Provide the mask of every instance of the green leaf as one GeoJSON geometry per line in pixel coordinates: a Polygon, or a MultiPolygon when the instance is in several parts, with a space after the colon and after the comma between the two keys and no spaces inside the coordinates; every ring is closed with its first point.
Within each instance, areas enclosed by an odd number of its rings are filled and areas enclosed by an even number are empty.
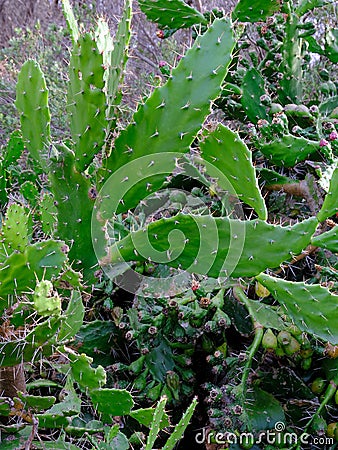
{"type": "Polygon", "coordinates": [[[146,14],[147,18],[151,21],[158,23],[162,27],[168,27],[171,29],[188,28],[196,24],[207,24],[207,20],[200,12],[188,5],[182,0],[138,0],[141,11],[146,14]]]}
{"type": "Polygon", "coordinates": [[[237,20],[243,22],[260,22],[264,21],[267,17],[272,15],[280,9],[280,3],[276,0],[257,0],[253,2],[250,0],[240,0],[237,4],[232,14],[232,18],[234,21],[237,20]]]}
{"type": "Polygon", "coordinates": [[[265,286],[279,303],[283,306],[286,312],[294,322],[299,329],[323,340],[331,342],[334,346],[338,344],[338,321],[336,320],[338,311],[338,296],[330,293],[328,290],[318,285],[309,285],[302,282],[293,282],[275,278],[269,276],[261,273],[257,278],[259,282],[265,286]]]}
{"type": "Polygon", "coordinates": [[[238,134],[220,124],[217,128],[202,141],[200,145],[202,158],[201,165],[206,161],[210,163],[206,165],[206,171],[208,175],[217,180],[217,185],[230,195],[236,193],[239,199],[251,206],[262,220],[267,220],[267,212],[264,200],[259,189],[252,161],[252,156],[246,145],[240,138],[238,134]]]}

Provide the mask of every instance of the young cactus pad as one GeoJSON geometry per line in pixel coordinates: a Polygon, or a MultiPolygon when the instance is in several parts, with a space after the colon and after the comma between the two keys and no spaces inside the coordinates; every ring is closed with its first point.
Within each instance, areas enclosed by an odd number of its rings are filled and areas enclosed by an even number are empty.
{"type": "Polygon", "coordinates": [[[280,6],[280,2],[277,0],[240,0],[237,4],[232,14],[232,19],[237,20],[241,22],[260,22],[264,21],[267,17],[272,15],[279,10],[280,6]]]}
{"type": "Polygon", "coordinates": [[[230,185],[241,200],[251,206],[262,220],[266,220],[267,216],[266,206],[259,189],[252,161],[251,153],[245,144],[240,138],[238,134],[220,124],[213,132],[202,141],[200,145],[202,160],[211,163],[206,166],[206,171],[209,176],[217,179],[218,186],[228,192],[230,185]],[[216,167],[224,176],[223,177],[213,169],[216,167]]]}
{"type": "MultiPolygon", "coordinates": [[[[107,174],[106,178],[122,166],[147,154],[153,154],[167,152],[178,152],[182,153],[188,151],[193,140],[210,110],[210,102],[220,93],[220,86],[226,74],[234,44],[234,40],[230,20],[223,19],[215,21],[205,34],[197,39],[194,45],[181,60],[165,85],[155,90],[144,105],[140,106],[133,118],[133,123],[122,132],[115,142],[115,147],[106,163],[107,174]]],[[[136,206],[139,201],[161,186],[166,177],[157,177],[155,184],[152,180],[145,180],[137,185],[137,189],[131,189],[128,201],[124,198],[124,206],[121,204],[120,213],[136,206]]],[[[172,166],[165,169],[173,170],[175,166],[174,160],[172,166]]]]}
{"type": "Polygon", "coordinates": [[[75,166],[78,171],[84,171],[92,161],[95,155],[100,149],[104,143],[106,132],[105,128],[106,110],[106,97],[103,91],[104,85],[104,78],[103,57],[98,50],[96,42],[88,32],[78,39],[74,46],[70,62],[69,69],[68,100],[68,111],[70,119],[70,125],[72,137],[75,144],[75,166]]]}
{"type": "Polygon", "coordinates": [[[28,60],[22,67],[18,77],[16,92],[16,100],[15,104],[20,114],[21,130],[26,146],[34,160],[38,162],[45,170],[48,164],[48,159],[50,140],[50,114],[48,104],[48,92],[43,74],[38,63],[32,60],[28,60]]]}
{"type": "Polygon", "coordinates": [[[123,261],[150,260],[177,268],[181,268],[193,273],[206,274],[214,278],[230,275],[234,277],[249,276],[255,276],[267,268],[274,268],[284,261],[291,259],[293,255],[302,251],[309,243],[318,223],[316,218],[311,218],[295,225],[284,227],[269,224],[260,220],[244,221],[229,219],[225,217],[217,218],[210,216],[197,216],[186,214],[179,214],[169,219],[164,218],[150,224],[146,227],[130,234],[109,248],[108,254],[101,262],[102,266],[123,261]]]}
{"type": "Polygon", "coordinates": [[[332,216],[338,212],[338,165],[334,171],[329,184],[329,190],[324,200],[322,207],[317,216],[319,221],[323,221],[329,217],[332,216]]]}
{"type": "Polygon", "coordinates": [[[328,231],[312,238],[311,243],[316,246],[327,249],[333,252],[338,253],[338,226],[335,226],[335,227],[328,231]]]}
{"type": "Polygon", "coordinates": [[[338,323],[337,319],[338,309],[338,296],[332,294],[326,289],[318,285],[308,285],[302,282],[293,282],[271,277],[265,274],[261,274],[255,278],[271,292],[274,297],[285,309],[287,315],[291,317],[297,327],[301,330],[314,336],[329,342],[334,345],[338,345],[338,323]]]}
{"type": "Polygon", "coordinates": [[[162,27],[168,27],[172,29],[188,28],[196,24],[207,24],[207,20],[200,12],[188,5],[182,0],[138,0],[140,8],[146,15],[148,19],[159,24],[162,27]]]}

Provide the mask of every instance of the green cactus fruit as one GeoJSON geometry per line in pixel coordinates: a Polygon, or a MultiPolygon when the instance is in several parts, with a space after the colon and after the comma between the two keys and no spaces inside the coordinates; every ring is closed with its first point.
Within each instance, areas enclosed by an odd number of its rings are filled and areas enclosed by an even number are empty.
{"type": "Polygon", "coordinates": [[[323,392],[326,386],[327,382],[324,378],[320,377],[317,377],[311,384],[311,390],[314,394],[319,395],[323,392]]]}
{"type": "Polygon", "coordinates": [[[241,102],[246,114],[251,122],[256,123],[260,119],[268,119],[267,109],[262,102],[261,98],[265,95],[264,80],[256,68],[252,68],[245,73],[241,87],[242,89],[242,95],[241,102]]]}
{"type": "Polygon", "coordinates": [[[304,160],[319,150],[319,142],[309,140],[303,137],[298,137],[288,134],[278,138],[275,140],[268,143],[263,143],[258,145],[259,150],[276,165],[279,166],[292,167],[297,163],[304,160]]]}
{"type": "Polygon", "coordinates": [[[99,365],[99,366],[95,368],[91,367],[93,359],[84,354],[76,355],[69,353],[68,355],[70,362],[71,371],[74,381],[76,381],[80,387],[85,390],[99,389],[106,384],[106,373],[103,367],[99,365]]]}
{"type": "Polygon", "coordinates": [[[262,220],[266,220],[267,216],[267,211],[265,203],[261,193],[259,189],[254,167],[253,166],[251,153],[245,144],[240,138],[238,134],[220,124],[217,128],[204,139],[200,144],[202,158],[201,163],[205,165],[207,174],[216,179],[219,187],[230,195],[237,195],[239,199],[251,206],[262,220]],[[205,164],[206,161],[211,164],[205,164]]]}
{"type": "Polygon", "coordinates": [[[72,290],[71,296],[66,310],[63,315],[64,317],[60,329],[58,336],[58,342],[66,342],[70,340],[75,336],[82,326],[85,312],[85,310],[83,305],[80,291],[76,290],[72,290]]]}
{"type": "Polygon", "coordinates": [[[209,216],[197,216],[186,214],[179,214],[173,217],[161,219],[151,223],[146,227],[130,234],[109,248],[108,254],[101,262],[102,266],[123,261],[150,260],[190,271],[194,273],[207,274],[212,277],[231,275],[235,277],[240,276],[253,276],[269,267],[276,267],[282,262],[291,258],[293,253],[296,254],[303,250],[309,242],[318,224],[316,218],[312,218],[293,226],[283,227],[269,224],[259,220],[243,221],[225,218],[216,218],[209,216]],[[168,245],[168,238],[170,234],[170,245],[168,245]],[[287,240],[288,246],[284,247],[287,240]]]}
{"type": "Polygon", "coordinates": [[[166,384],[169,388],[171,391],[173,395],[176,400],[180,400],[179,399],[180,379],[178,374],[173,371],[168,371],[166,375],[166,384]]]}
{"type": "Polygon", "coordinates": [[[108,416],[120,416],[124,415],[129,414],[134,404],[133,398],[129,392],[125,390],[114,389],[104,388],[98,389],[93,389],[89,391],[89,395],[94,405],[100,413],[102,413],[105,418],[108,416]]]}
{"type": "Polygon", "coordinates": [[[141,11],[146,15],[149,20],[157,23],[161,27],[168,27],[172,29],[189,28],[194,25],[199,24],[205,25],[208,23],[205,17],[199,11],[192,7],[182,0],[138,0],[141,11]]]}
{"type": "Polygon", "coordinates": [[[288,331],[283,331],[279,332],[277,337],[278,343],[284,346],[288,345],[291,341],[292,336],[291,335],[288,331]]]}
{"type": "Polygon", "coordinates": [[[241,22],[248,22],[252,23],[257,22],[264,22],[267,17],[272,15],[280,9],[280,3],[276,0],[267,0],[269,1],[261,0],[253,2],[249,0],[240,0],[237,4],[232,14],[232,19],[237,20],[241,22]]]}
{"type": "Polygon", "coordinates": [[[220,91],[220,86],[226,74],[234,45],[234,40],[230,21],[225,19],[217,19],[203,36],[199,37],[191,48],[173,71],[172,76],[165,85],[155,90],[144,105],[140,106],[133,118],[133,122],[122,132],[115,142],[115,147],[105,164],[106,168],[105,177],[125,165],[121,173],[121,179],[116,182],[128,187],[131,182],[131,188],[128,192],[128,197],[124,196],[117,212],[123,212],[136,206],[138,202],[160,187],[169,173],[176,167],[176,154],[170,161],[168,157],[163,165],[154,154],[173,152],[187,152],[194,138],[210,110],[210,101],[216,98],[220,91]],[[143,171],[142,157],[146,154],[152,157],[143,171]],[[129,168],[126,164],[136,160],[137,170],[129,168]],[[141,174],[140,182],[132,175],[133,171],[138,178],[141,174]],[[151,179],[147,178],[147,173],[151,169],[151,179]]]}
{"type": "Polygon", "coordinates": [[[298,352],[300,352],[299,351],[301,347],[300,343],[292,336],[291,335],[290,342],[283,347],[285,354],[289,356],[290,356],[298,352]]]}
{"type": "Polygon", "coordinates": [[[338,422],[335,422],[328,424],[326,432],[326,434],[329,438],[333,438],[335,437],[335,433],[338,428],[338,422]]]}
{"type": "Polygon", "coordinates": [[[175,427],[169,438],[166,443],[161,450],[173,450],[181,439],[184,433],[190,422],[194,412],[197,405],[197,398],[195,397],[192,402],[183,415],[181,419],[175,427]]]}
{"type": "Polygon", "coordinates": [[[258,282],[256,282],[255,285],[255,291],[256,295],[260,298],[265,298],[269,296],[270,294],[270,292],[263,286],[258,282]]]}
{"type": "Polygon", "coordinates": [[[288,314],[299,329],[334,345],[338,344],[338,324],[335,319],[338,309],[338,296],[332,294],[326,289],[318,285],[308,285],[302,282],[292,282],[274,278],[264,274],[260,274],[257,278],[264,286],[268,288],[276,300],[282,305],[285,310],[286,314],[288,314]]]}
{"type": "Polygon", "coordinates": [[[58,295],[54,290],[52,282],[48,280],[42,280],[36,284],[33,296],[34,307],[38,314],[42,316],[49,316],[53,315],[58,316],[61,314],[61,299],[58,295]]]}
{"type": "Polygon", "coordinates": [[[49,240],[27,246],[24,253],[12,253],[4,262],[0,264],[0,297],[13,294],[19,294],[35,287],[36,279],[41,279],[44,277],[49,280],[54,276],[58,276],[66,259],[65,248],[64,242],[60,241],[49,240]]]}
{"type": "Polygon", "coordinates": [[[263,348],[268,349],[276,349],[277,347],[278,341],[277,343],[277,338],[270,328],[268,329],[267,329],[263,336],[262,340],[262,344],[263,348]]]}
{"type": "Polygon", "coordinates": [[[317,215],[318,220],[322,222],[329,217],[337,213],[338,211],[338,206],[337,202],[338,194],[338,166],[336,166],[331,178],[328,192],[325,197],[324,202],[321,209],[317,215]]]}
{"type": "Polygon", "coordinates": [[[15,104],[20,114],[21,130],[26,146],[34,160],[40,164],[43,169],[47,168],[49,164],[50,128],[50,114],[48,104],[48,92],[44,76],[37,62],[29,59],[22,67],[18,77],[16,92],[16,100],[15,104]]]}
{"type": "Polygon", "coordinates": [[[103,91],[104,85],[104,79],[103,56],[98,50],[96,42],[88,32],[78,39],[74,46],[69,65],[68,102],[68,111],[70,122],[70,127],[75,149],[75,166],[78,171],[84,171],[92,161],[104,144],[106,132],[105,128],[106,124],[106,97],[103,91]]]}
{"type": "Polygon", "coordinates": [[[79,38],[80,34],[77,22],[72,8],[69,0],[62,0],[62,5],[63,11],[71,37],[73,44],[77,43],[76,42],[79,38]]]}
{"type": "Polygon", "coordinates": [[[335,226],[335,227],[328,231],[312,238],[311,243],[316,246],[327,249],[335,253],[338,253],[338,226],[335,226]]]}
{"type": "Polygon", "coordinates": [[[12,204],[7,210],[5,220],[2,226],[0,233],[0,241],[3,246],[3,250],[1,250],[1,253],[10,254],[14,251],[24,252],[28,244],[28,225],[29,215],[26,213],[25,208],[20,205],[16,204],[12,204]]]}

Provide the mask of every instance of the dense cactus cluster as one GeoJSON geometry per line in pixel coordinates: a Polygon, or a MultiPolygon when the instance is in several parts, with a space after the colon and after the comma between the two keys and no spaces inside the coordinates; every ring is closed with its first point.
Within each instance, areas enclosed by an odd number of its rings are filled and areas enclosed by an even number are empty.
{"type": "MultiPolygon", "coordinates": [[[[127,1],[114,39],[102,17],[93,32],[84,32],[78,24],[68,0],[62,2],[72,42],[66,108],[69,120],[69,135],[61,143],[51,137],[48,92],[44,75],[36,61],[26,61],[18,76],[16,103],[22,130],[14,131],[0,158],[0,200],[4,214],[0,234],[0,309],[3,319],[0,336],[2,389],[0,415],[8,418],[3,432],[15,435],[5,448],[18,448],[27,437],[36,447],[38,430],[57,430],[59,448],[66,448],[77,436],[85,448],[127,450],[131,445],[149,450],[161,445],[164,450],[173,450],[191,421],[198,399],[192,399],[202,379],[210,431],[226,429],[257,433],[296,416],[285,390],[279,394],[271,382],[271,372],[284,385],[294,376],[290,396],[310,400],[324,392],[305,425],[306,430],[325,430],[329,436],[337,435],[337,414],[329,409],[337,387],[337,295],[330,290],[337,278],[337,143],[337,108],[336,85],[327,79],[319,100],[303,104],[306,90],[302,80],[307,49],[337,62],[336,32],[328,30],[324,47],[313,43],[314,24],[307,21],[307,14],[323,2],[239,1],[229,18],[220,10],[203,14],[181,0],[139,0],[140,9],[159,26],[161,39],[183,28],[191,28],[195,41],[174,69],[167,71],[166,79],[138,108],[128,125],[122,127],[118,111],[131,31],[131,0],[127,1]],[[275,223],[269,210],[271,190],[303,197],[310,202],[298,221],[275,223]],[[329,275],[325,284],[288,275],[293,265],[321,247],[325,252],[325,261],[332,257],[333,265],[318,268],[329,275]],[[42,358],[53,372],[54,381],[43,379],[31,382],[31,390],[47,387],[47,395],[32,395],[23,375],[24,364],[42,358]],[[182,406],[182,397],[191,403],[166,440],[165,433],[170,425],[165,403],[182,406]],[[258,24],[260,37],[255,44],[262,50],[259,56],[249,48],[244,29],[258,24]],[[305,179],[297,179],[291,171],[299,162],[314,169],[305,179]],[[318,358],[324,360],[320,367],[324,382],[310,381],[318,358]],[[207,118],[216,107],[224,114],[223,124],[207,118]],[[15,371],[21,371],[20,385],[8,387],[15,371]],[[239,351],[238,336],[247,340],[245,351],[239,351]],[[206,373],[202,373],[197,358],[205,360],[206,373]],[[281,359],[290,361],[290,369],[281,368],[281,359]],[[19,201],[10,197],[18,184],[19,201]],[[23,419],[23,428],[19,420],[12,427],[10,418],[23,419]],[[65,384],[57,400],[60,379],[65,384]],[[300,379],[297,368],[310,376],[300,379]],[[136,397],[145,407],[135,409],[136,397]],[[18,160],[29,170],[19,171],[18,160]],[[117,292],[126,297],[122,305],[117,292]],[[117,419],[123,417],[125,431],[117,419]]],[[[251,440],[241,447],[251,448],[251,440]]]]}

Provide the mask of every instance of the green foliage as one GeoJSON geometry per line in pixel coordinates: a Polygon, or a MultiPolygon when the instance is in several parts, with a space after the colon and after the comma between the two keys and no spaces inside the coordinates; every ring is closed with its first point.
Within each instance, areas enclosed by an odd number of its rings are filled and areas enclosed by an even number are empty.
{"type": "Polygon", "coordinates": [[[263,21],[274,13],[279,10],[280,6],[279,1],[275,0],[264,1],[264,0],[257,1],[253,3],[248,0],[240,0],[237,4],[232,14],[232,20],[238,20],[244,22],[256,22],[263,21]]]}
{"type": "Polygon", "coordinates": [[[330,230],[326,232],[312,238],[311,242],[312,244],[329,250],[333,252],[338,253],[338,227],[336,226],[330,230]]]}

